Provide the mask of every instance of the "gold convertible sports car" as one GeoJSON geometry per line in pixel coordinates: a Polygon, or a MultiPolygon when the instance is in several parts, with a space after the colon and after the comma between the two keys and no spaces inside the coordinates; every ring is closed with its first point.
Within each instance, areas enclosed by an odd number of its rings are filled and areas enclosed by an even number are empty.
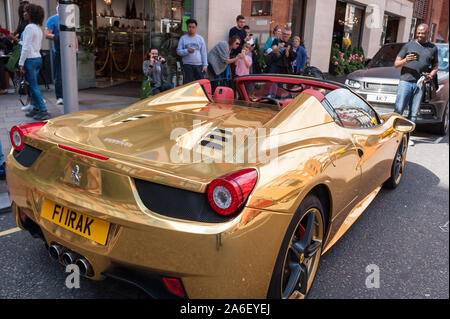
{"type": "Polygon", "coordinates": [[[51,257],[64,265],[75,264],[83,276],[96,280],[110,277],[136,285],[155,298],[304,298],[313,282],[321,256],[340,238],[376,196],[382,186],[396,188],[404,173],[409,135],[415,125],[398,114],[379,115],[364,99],[342,84],[312,78],[286,75],[251,75],[236,78],[233,88],[218,86],[212,89],[209,80],[200,80],[162,93],[119,110],[92,110],[69,114],[40,123],[33,123],[13,127],[10,132],[12,148],[7,157],[6,171],[13,211],[19,227],[44,240],[51,257]]]}

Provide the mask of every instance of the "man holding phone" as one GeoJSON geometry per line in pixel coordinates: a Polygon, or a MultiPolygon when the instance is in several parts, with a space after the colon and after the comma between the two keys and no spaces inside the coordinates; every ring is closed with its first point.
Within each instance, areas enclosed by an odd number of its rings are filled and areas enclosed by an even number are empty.
{"type": "Polygon", "coordinates": [[[203,37],[197,34],[197,21],[194,19],[188,19],[186,22],[188,33],[182,36],[179,40],[177,48],[177,54],[182,57],[184,73],[184,82],[185,84],[196,80],[203,79],[207,70],[208,65],[207,56],[206,45],[203,37]]]}
{"type": "MultiPolygon", "coordinates": [[[[397,90],[397,96],[395,106],[395,113],[402,114],[408,104],[411,106],[408,118],[415,123],[424,92],[424,87],[419,87],[417,83],[421,76],[425,74],[426,81],[430,81],[438,71],[438,50],[435,45],[427,41],[429,28],[425,23],[418,26],[416,33],[416,38],[403,46],[399,52],[394,64],[396,68],[401,67],[401,72],[400,81],[397,90]]],[[[410,145],[413,145],[412,141],[410,139],[410,145]]]]}

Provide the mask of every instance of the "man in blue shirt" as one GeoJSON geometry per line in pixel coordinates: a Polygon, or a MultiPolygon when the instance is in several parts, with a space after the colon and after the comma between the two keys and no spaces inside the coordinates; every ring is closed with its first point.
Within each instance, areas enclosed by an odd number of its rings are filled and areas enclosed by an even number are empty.
{"type": "Polygon", "coordinates": [[[61,63],[61,59],[59,37],[59,25],[58,4],[56,10],[56,14],[48,18],[45,29],[45,38],[54,41],[53,50],[53,56],[54,76],[55,94],[57,99],[56,104],[59,105],[63,104],[63,90],[62,86],[61,63]]]}

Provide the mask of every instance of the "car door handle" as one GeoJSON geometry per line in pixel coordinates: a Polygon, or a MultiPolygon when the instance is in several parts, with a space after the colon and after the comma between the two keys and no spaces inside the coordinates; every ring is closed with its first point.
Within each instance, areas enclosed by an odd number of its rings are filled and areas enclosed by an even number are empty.
{"type": "Polygon", "coordinates": [[[362,157],[364,155],[364,151],[360,148],[357,149],[357,150],[359,157],[362,157]]]}

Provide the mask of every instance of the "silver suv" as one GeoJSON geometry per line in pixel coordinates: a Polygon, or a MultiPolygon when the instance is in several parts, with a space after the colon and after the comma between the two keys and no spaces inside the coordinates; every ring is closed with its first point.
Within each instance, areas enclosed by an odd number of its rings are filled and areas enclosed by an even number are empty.
{"type": "MultiPolygon", "coordinates": [[[[386,113],[393,112],[395,104],[397,88],[399,81],[401,68],[394,68],[394,62],[400,49],[406,43],[392,43],[383,46],[368,63],[365,69],[356,71],[348,75],[345,84],[351,88],[372,104],[377,111],[381,113],[386,113]]],[[[434,126],[436,134],[444,135],[448,132],[449,124],[449,47],[448,43],[434,44],[438,47],[439,61],[439,70],[437,75],[438,83],[438,89],[433,92],[431,100],[426,103],[422,102],[417,119],[417,124],[430,124],[434,126]]],[[[404,115],[407,116],[409,111],[407,108],[404,115]]]]}

